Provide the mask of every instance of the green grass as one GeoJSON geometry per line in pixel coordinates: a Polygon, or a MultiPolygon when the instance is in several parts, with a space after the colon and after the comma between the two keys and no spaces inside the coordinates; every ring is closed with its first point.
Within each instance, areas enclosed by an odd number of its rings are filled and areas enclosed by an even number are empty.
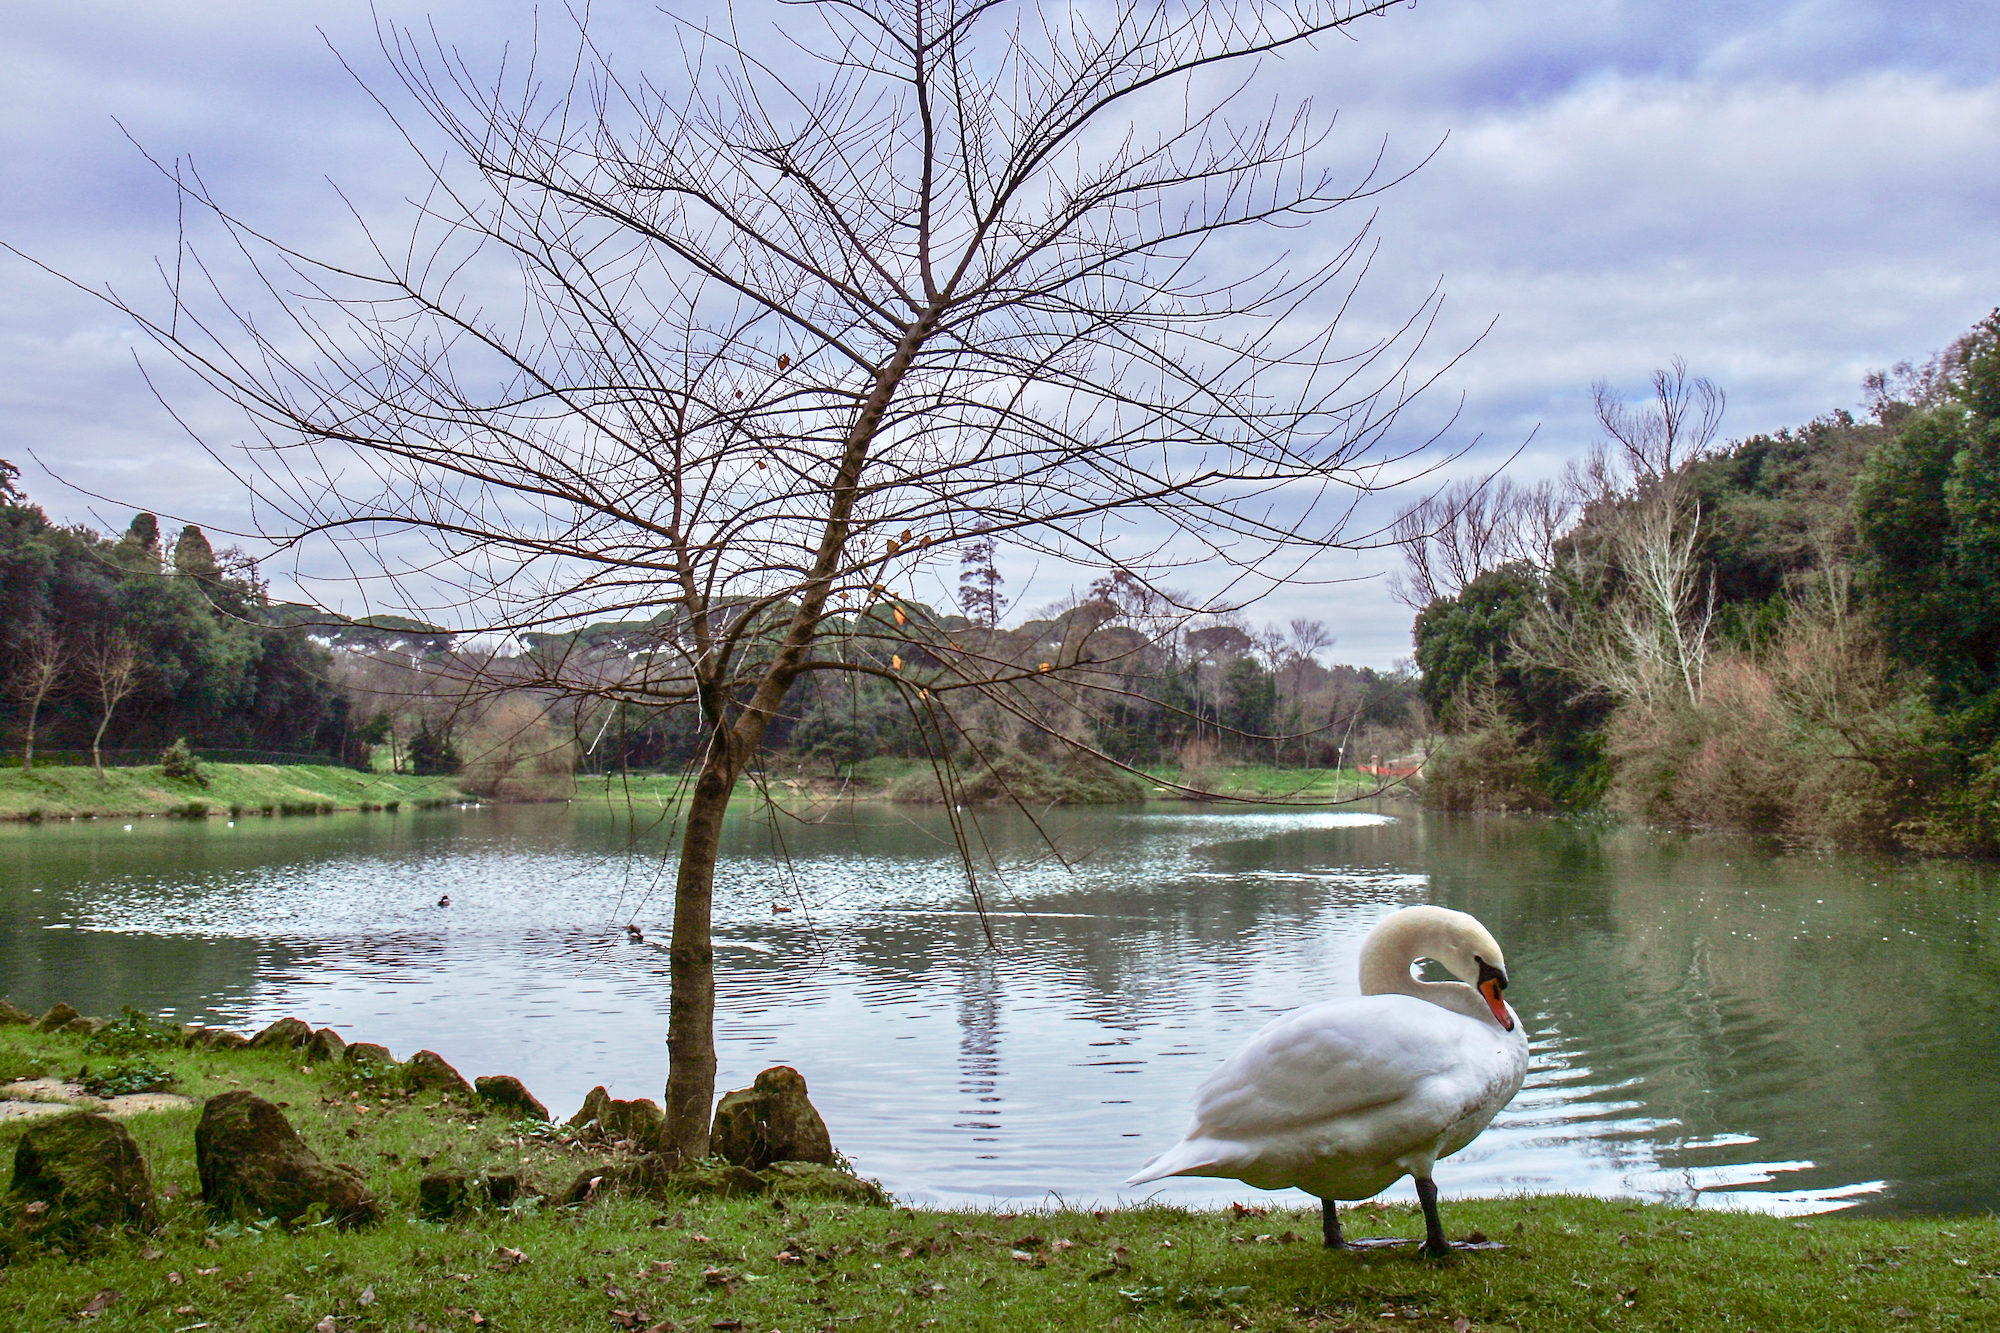
{"type": "Polygon", "coordinates": [[[203,763],[200,768],[209,785],[168,778],[157,765],[132,768],[107,768],[103,785],[91,767],[38,767],[30,774],[15,768],[0,769],[0,819],[189,814],[191,805],[199,804],[207,815],[252,814],[292,810],[356,809],[398,802],[405,809],[423,802],[457,798],[456,778],[367,773],[336,766],[303,765],[297,766],[203,763]]]}
{"type": "MultiPolygon", "coordinates": [[[[345,1333],[464,1329],[601,1331],[666,1323],[679,1330],[961,1329],[1572,1330],[1859,1330],[1991,1327],[2000,1310],[2000,1223],[1991,1217],[1924,1220],[1788,1219],[1561,1197],[1446,1201],[1448,1230],[1485,1232],[1509,1247],[1433,1263],[1408,1250],[1329,1254],[1316,1245],[1317,1214],[1282,1210],[1241,1214],[1152,1207],[1099,1213],[894,1210],[808,1200],[610,1199],[575,1210],[550,1207],[444,1225],[416,1220],[416,1180],[429,1169],[527,1171],[559,1186],[596,1159],[578,1145],[523,1133],[523,1126],[361,1082],[343,1065],[303,1072],[276,1052],[164,1053],[186,1093],[199,1097],[243,1085],[284,1104],[298,1130],[323,1154],[357,1164],[388,1207],[385,1221],[364,1232],[214,1224],[199,1205],[192,1156],[193,1111],[146,1116],[131,1122],[165,1194],[159,1233],[114,1238],[80,1256],[20,1254],[0,1275],[0,1332],[69,1329],[100,1291],[122,1294],[83,1326],[105,1330],[310,1330],[330,1316],[345,1333]]],[[[82,1062],[79,1041],[0,1029],[0,1074],[82,1062]]],[[[1414,1208],[1358,1206],[1347,1210],[1349,1235],[1417,1235],[1414,1208]]],[[[0,1151],[10,1151],[22,1126],[0,1122],[0,1151]]]]}
{"type": "MultiPolygon", "coordinates": [[[[1207,790],[1225,799],[1273,802],[1322,802],[1371,796],[1382,782],[1374,776],[1354,769],[1308,769],[1260,765],[1219,766],[1196,773],[1185,773],[1173,767],[1150,770],[1156,787],[1164,782],[1179,782],[1207,790]]],[[[1155,800],[1189,799],[1171,788],[1148,793],[1155,800]]],[[[1391,788],[1394,793],[1407,792],[1407,788],[1391,788]]]]}
{"type": "MultiPolygon", "coordinates": [[[[1150,801],[1178,801],[1191,799],[1164,784],[1177,781],[1200,786],[1222,799],[1277,803],[1334,801],[1373,796],[1380,780],[1357,770],[1308,769],[1259,765],[1219,765],[1194,775],[1169,766],[1151,769],[1140,780],[1150,801]]],[[[886,798],[892,790],[915,779],[928,780],[932,769],[925,760],[883,757],[852,765],[841,778],[822,775],[803,777],[774,768],[769,777],[771,791],[781,799],[886,798]]],[[[649,806],[669,806],[686,796],[686,781],[675,773],[579,777],[578,797],[649,806]]],[[[737,798],[756,798],[759,788],[747,778],[738,787],[737,798]]],[[[1391,787],[1391,795],[1407,795],[1408,787],[1391,787]]]]}

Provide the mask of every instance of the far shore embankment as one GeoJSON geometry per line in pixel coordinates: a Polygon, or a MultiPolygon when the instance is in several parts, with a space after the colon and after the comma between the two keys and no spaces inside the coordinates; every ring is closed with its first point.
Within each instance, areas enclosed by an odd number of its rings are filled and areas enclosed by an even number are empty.
{"type": "Polygon", "coordinates": [[[102,776],[92,767],[39,765],[25,773],[19,766],[0,769],[0,820],[33,822],[60,819],[135,817],[252,817],[421,808],[465,799],[456,776],[418,776],[360,771],[335,765],[202,763],[198,766],[203,781],[168,776],[160,765],[104,768],[102,776]]]}

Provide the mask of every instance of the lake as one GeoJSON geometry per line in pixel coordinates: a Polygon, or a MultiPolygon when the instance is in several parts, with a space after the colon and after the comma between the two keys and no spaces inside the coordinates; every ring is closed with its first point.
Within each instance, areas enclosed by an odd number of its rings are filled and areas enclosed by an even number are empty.
{"type": "MultiPolygon", "coordinates": [[[[1984,865],[1765,854],[1740,843],[1545,822],[1237,807],[1051,811],[1054,852],[1019,814],[982,813],[975,828],[984,928],[941,812],[857,803],[798,817],[734,816],[717,887],[720,1089],[744,1086],[767,1064],[795,1065],[855,1165],[909,1201],[956,1205],[1113,1202],[1122,1178],[1180,1134],[1194,1086],[1264,1020],[1299,1004],[1356,993],[1356,952],[1369,926],[1399,906],[1428,901],[1474,912],[1500,940],[1534,1052],[1526,1087],[1483,1137],[1437,1170],[1448,1196],[1563,1190],[1785,1212],[1945,1213],[2000,1208],[2000,873],[1984,865]]],[[[289,1013],[406,1054],[428,1046],[470,1075],[513,1072],[564,1118],[593,1084],[658,1100],[664,1082],[672,844],[669,812],[553,805],[246,821],[110,820],[0,828],[0,993],[33,1010],[63,999],[92,1014],[123,1006],[250,1030],[289,1013]]],[[[1143,1194],[1193,1205],[1259,1196],[1231,1181],[1171,1181],[1143,1194]]]]}

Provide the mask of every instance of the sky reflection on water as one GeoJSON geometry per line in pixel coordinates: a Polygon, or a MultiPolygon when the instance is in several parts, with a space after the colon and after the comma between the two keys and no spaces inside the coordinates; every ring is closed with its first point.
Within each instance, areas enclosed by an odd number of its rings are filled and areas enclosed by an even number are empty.
{"type": "MultiPolygon", "coordinates": [[[[773,833],[752,818],[733,824],[717,901],[722,1087],[781,1061],[802,1069],[843,1150],[902,1197],[927,1202],[1110,1201],[1135,1166],[1179,1135],[1194,1085],[1265,1019],[1301,1003],[1354,993],[1358,942],[1378,918],[1406,903],[1433,900],[1480,914],[1505,947],[1534,1052],[1527,1086],[1482,1138],[1439,1168],[1448,1194],[1580,1191],[1798,1212],[1845,1206],[1929,1212],[2000,1205],[2000,1170],[1980,1152],[2000,1103],[2000,1058],[1990,1043],[2000,965],[1991,874],[1970,868],[1750,856],[1742,847],[1550,826],[1318,811],[1087,811],[1056,816],[1066,868],[1018,817],[986,819],[989,947],[937,818],[866,805],[773,833]]],[[[396,1050],[435,1049],[469,1074],[515,1072],[561,1115],[600,1081],[618,1096],[658,1096],[665,1077],[666,935],[671,878],[663,831],[571,807],[300,820],[47,827],[0,833],[0,957],[15,1000],[113,1012],[122,1002],[250,1027],[291,1012],[396,1050]]],[[[1169,1200],[1210,1204],[1255,1193],[1230,1182],[1182,1181],[1148,1189],[1169,1200]]]]}

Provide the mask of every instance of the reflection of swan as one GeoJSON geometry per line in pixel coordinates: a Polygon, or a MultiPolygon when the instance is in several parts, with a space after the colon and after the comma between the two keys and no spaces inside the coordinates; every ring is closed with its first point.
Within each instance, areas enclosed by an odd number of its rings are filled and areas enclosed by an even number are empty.
{"type": "Polygon", "coordinates": [[[1296,1187],[1322,1198],[1324,1239],[1330,1248],[1344,1245],[1334,1200],[1372,1197],[1405,1174],[1412,1175],[1426,1215],[1425,1252],[1438,1257],[1449,1252],[1437,1211],[1433,1163],[1468,1144],[1519,1090],[1527,1064],[1527,1036],[1501,994],[1507,983],[1501,950],[1488,931],[1470,914],[1422,905],[1398,911],[1374,927],[1360,953],[1361,998],[1320,1003],[1283,1016],[1262,1029],[1197,1089],[1194,1122],[1181,1142],[1146,1165],[1127,1185],[1180,1175],[1234,1178],[1263,1189],[1296,1187]],[[1418,981],[1410,969],[1427,957],[1470,984],[1418,981]]]}

